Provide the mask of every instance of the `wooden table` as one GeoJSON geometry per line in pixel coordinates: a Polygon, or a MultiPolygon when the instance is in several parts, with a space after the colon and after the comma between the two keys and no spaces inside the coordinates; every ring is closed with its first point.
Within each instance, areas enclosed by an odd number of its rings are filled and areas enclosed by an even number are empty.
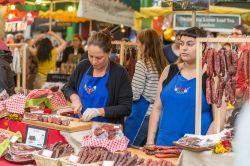
{"type": "MultiPolygon", "coordinates": [[[[130,152],[132,153],[130,154],[136,155],[134,154],[138,155],[139,158],[150,159],[159,160],[159,158],[156,158],[156,157],[152,155],[152,156],[146,154],[140,149],[130,148],[126,149],[130,152]]],[[[175,165],[176,165],[178,158],[164,158],[164,160],[170,161],[175,165]]]]}

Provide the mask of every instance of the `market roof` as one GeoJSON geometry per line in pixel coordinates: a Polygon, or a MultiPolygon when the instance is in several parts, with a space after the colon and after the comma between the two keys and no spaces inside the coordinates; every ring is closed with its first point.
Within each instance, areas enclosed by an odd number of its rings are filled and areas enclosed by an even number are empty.
{"type": "MultiPolygon", "coordinates": [[[[140,17],[146,18],[160,16],[164,16],[173,13],[172,8],[173,7],[163,7],[165,8],[159,7],[149,7],[147,8],[142,8],[141,7],[140,12],[136,12],[136,14],[135,14],[137,18],[142,18],[140,17]]],[[[209,10],[203,11],[197,11],[197,13],[207,13],[224,14],[250,14],[250,9],[246,9],[231,7],[213,6],[210,5],[209,10]]],[[[191,11],[181,11],[181,13],[186,13],[191,11]]]]}

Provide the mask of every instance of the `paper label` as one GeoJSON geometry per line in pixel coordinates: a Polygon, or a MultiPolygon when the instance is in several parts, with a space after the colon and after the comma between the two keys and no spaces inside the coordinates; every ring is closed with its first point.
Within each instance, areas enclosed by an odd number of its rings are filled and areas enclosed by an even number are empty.
{"type": "Polygon", "coordinates": [[[76,163],[77,163],[77,162],[79,158],[78,156],[74,155],[71,154],[68,160],[71,162],[76,163]]]}
{"type": "Polygon", "coordinates": [[[114,161],[103,161],[103,162],[102,166],[114,166],[114,161]]]}
{"type": "Polygon", "coordinates": [[[44,149],[42,153],[43,156],[51,158],[50,157],[52,156],[53,153],[54,152],[46,149],[44,149]]]}
{"type": "Polygon", "coordinates": [[[17,136],[12,136],[11,140],[10,141],[10,142],[15,143],[17,143],[15,142],[19,139],[18,138],[17,136]]]}
{"type": "Polygon", "coordinates": [[[114,125],[114,129],[119,129],[121,127],[118,125],[114,125]]]}

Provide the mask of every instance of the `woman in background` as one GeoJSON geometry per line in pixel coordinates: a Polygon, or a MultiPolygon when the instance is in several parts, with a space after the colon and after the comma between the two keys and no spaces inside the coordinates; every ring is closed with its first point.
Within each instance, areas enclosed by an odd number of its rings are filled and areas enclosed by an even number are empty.
{"type": "Polygon", "coordinates": [[[151,29],[147,29],[139,33],[137,37],[137,41],[141,54],[141,59],[138,60],[135,67],[135,72],[132,80],[133,100],[132,111],[125,124],[125,134],[129,139],[131,144],[135,146],[141,146],[145,145],[147,139],[147,135],[149,118],[155,100],[158,82],[161,74],[163,70],[168,64],[168,63],[163,53],[162,46],[159,35],[158,36],[157,32],[151,29]]]}
{"type": "Polygon", "coordinates": [[[49,31],[49,32],[38,35],[36,38],[29,43],[29,48],[32,54],[33,55],[37,57],[38,65],[38,70],[35,79],[34,83],[34,87],[35,89],[39,89],[42,88],[42,87],[46,81],[48,73],[52,71],[53,72],[57,71],[56,70],[56,61],[57,57],[64,49],[66,45],[66,43],[60,36],[55,33],[51,31],[49,31]],[[58,46],[53,48],[51,40],[44,36],[52,36],[57,39],[60,43],[60,45],[58,46]],[[33,48],[34,43],[35,44],[37,44],[37,48],[33,48]]]}

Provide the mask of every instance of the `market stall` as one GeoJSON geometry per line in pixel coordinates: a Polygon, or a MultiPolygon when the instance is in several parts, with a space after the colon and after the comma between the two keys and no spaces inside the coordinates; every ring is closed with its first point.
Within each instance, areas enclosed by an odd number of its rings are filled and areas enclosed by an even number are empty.
{"type": "MultiPolygon", "coordinates": [[[[0,109],[1,117],[5,119],[0,119],[0,132],[4,137],[1,136],[0,146],[4,146],[4,150],[0,154],[1,155],[0,164],[9,165],[14,165],[18,163],[22,164],[27,163],[39,165],[44,165],[45,163],[56,164],[66,164],[73,165],[76,163],[98,163],[99,166],[105,160],[119,163],[123,162],[128,165],[138,163],[153,163],[164,162],[171,165],[176,163],[180,151],[178,150],[175,155],[170,158],[162,157],[157,157],[157,154],[165,154],[166,150],[163,152],[160,147],[155,147],[154,151],[142,149],[137,149],[127,148],[128,140],[123,134],[121,125],[117,125],[106,123],[100,123],[82,122],[78,120],[67,116],[72,116],[72,112],[61,92],[58,87],[50,87],[50,89],[43,89],[30,91],[27,95],[19,94],[8,97],[1,93],[0,109]],[[94,158],[91,151],[99,155],[98,151],[102,152],[99,157],[107,152],[107,156],[102,158],[94,158]],[[82,151],[89,156],[81,156],[82,151]],[[11,135],[8,133],[10,130],[13,134],[11,135]],[[83,159],[87,157],[87,161],[83,159]],[[150,154],[148,152],[156,154],[150,154]]],[[[171,150],[167,153],[172,153],[171,150]]]]}

